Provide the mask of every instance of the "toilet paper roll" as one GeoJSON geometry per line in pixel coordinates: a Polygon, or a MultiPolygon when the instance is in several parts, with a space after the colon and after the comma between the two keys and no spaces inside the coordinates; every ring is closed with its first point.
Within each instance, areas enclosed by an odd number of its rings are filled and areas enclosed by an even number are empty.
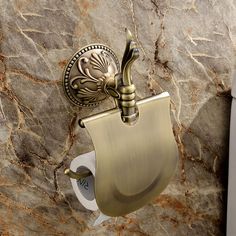
{"type": "Polygon", "coordinates": [[[85,170],[89,170],[93,174],[92,175],[85,178],[79,180],[73,179],[71,177],[71,181],[73,189],[78,199],[83,206],[87,209],[94,211],[98,210],[98,207],[95,198],[94,188],[95,168],[95,152],[93,151],[88,153],[79,156],[74,159],[73,160],[70,165],[70,169],[75,172],[82,172],[85,170]]]}
{"type": "MultiPolygon", "coordinates": [[[[92,174],[92,175],[85,178],[78,180],[70,178],[72,185],[73,189],[78,199],[83,206],[87,209],[92,210],[90,211],[95,211],[99,210],[98,206],[96,202],[94,189],[95,181],[95,151],[91,151],[93,152],[86,153],[79,156],[74,159],[73,160],[70,165],[70,169],[75,172],[82,172],[89,169],[92,174]]],[[[110,218],[110,217],[105,215],[101,213],[94,223],[94,225],[97,225],[110,218]]]]}

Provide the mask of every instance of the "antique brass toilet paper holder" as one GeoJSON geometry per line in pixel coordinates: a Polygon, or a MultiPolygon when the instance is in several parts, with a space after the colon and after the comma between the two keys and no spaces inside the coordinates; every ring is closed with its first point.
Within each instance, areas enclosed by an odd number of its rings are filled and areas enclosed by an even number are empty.
{"type": "MultiPolygon", "coordinates": [[[[167,92],[135,102],[135,86],[132,82],[131,73],[131,67],[133,63],[139,56],[139,51],[130,31],[126,29],[127,35],[126,47],[120,68],[119,62],[114,52],[107,46],[100,44],[92,44],[85,47],[75,53],[67,65],[65,69],[63,80],[63,85],[66,95],[73,104],[85,107],[89,107],[96,106],[109,96],[115,98],[117,107],[108,111],[80,120],[80,126],[87,129],[93,141],[96,157],[95,195],[97,204],[102,213],[111,216],[117,216],[124,215],[141,207],[150,201],[160,193],[168,184],[176,168],[178,156],[178,152],[172,129],[170,117],[170,98],[167,92]]],[[[80,173],[74,172],[67,168],[65,172],[69,177],[77,179],[85,178],[91,174],[89,171],[80,173]]]]}

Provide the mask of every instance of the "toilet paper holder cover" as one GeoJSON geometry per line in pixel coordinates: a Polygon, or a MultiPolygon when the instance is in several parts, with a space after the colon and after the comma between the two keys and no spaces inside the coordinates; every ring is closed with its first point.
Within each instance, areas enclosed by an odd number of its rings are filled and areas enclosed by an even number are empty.
{"type": "MultiPolygon", "coordinates": [[[[121,68],[115,53],[110,48],[102,44],[92,44],[85,47],[75,53],[65,68],[63,80],[63,85],[66,95],[73,104],[85,107],[92,107],[97,105],[109,96],[115,98],[117,108],[80,120],[79,124],[82,128],[86,127],[93,141],[96,154],[96,171],[95,190],[97,203],[101,211],[105,214],[111,216],[117,216],[126,214],[139,208],[159,194],[167,185],[176,168],[178,153],[177,146],[173,135],[169,111],[170,103],[169,95],[167,92],[136,102],[135,87],[132,81],[131,74],[131,67],[133,63],[139,56],[139,52],[136,44],[130,31],[126,29],[127,35],[126,48],[122,59],[121,68]]],[[[85,178],[91,174],[89,171],[81,173],[77,173],[67,168],[64,173],[75,179],[85,178]]]]}

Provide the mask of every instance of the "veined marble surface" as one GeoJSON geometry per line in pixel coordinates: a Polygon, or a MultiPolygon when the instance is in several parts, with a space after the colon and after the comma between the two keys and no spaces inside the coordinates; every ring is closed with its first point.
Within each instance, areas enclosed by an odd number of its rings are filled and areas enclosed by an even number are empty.
{"type": "Polygon", "coordinates": [[[230,95],[232,72],[235,66],[236,24],[236,0],[118,0],[49,0],[0,0],[0,189],[0,235],[154,235],[224,235],[225,225],[225,202],[227,179],[229,118],[231,99],[230,95]],[[163,193],[152,202],[141,209],[124,217],[114,218],[98,227],[93,227],[93,222],[98,215],[83,208],[76,198],[69,180],[62,172],[74,157],[93,149],[92,143],[86,131],[75,126],[76,120],[114,106],[110,99],[96,109],[79,108],[70,104],[65,97],[61,85],[61,79],[64,66],[75,51],[89,43],[98,42],[109,45],[121,59],[125,44],[124,27],[129,28],[134,34],[140,48],[141,55],[133,69],[133,80],[137,87],[137,94],[139,99],[166,91],[170,93],[172,102],[171,111],[174,132],[180,152],[180,159],[178,169],[172,181],[163,193]]]}

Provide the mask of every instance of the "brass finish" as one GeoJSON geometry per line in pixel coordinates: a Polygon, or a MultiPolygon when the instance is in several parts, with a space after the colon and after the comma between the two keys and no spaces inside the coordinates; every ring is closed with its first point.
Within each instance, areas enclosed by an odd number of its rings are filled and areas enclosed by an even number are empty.
{"type": "Polygon", "coordinates": [[[118,60],[114,52],[107,46],[100,44],[92,44],[85,47],[80,50],[75,54],[73,56],[65,68],[63,80],[63,86],[66,94],[70,101],[76,105],[89,107],[97,105],[109,96],[111,96],[117,100],[117,105],[121,110],[121,114],[123,121],[132,124],[137,117],[138,113],[135,98],[135,86],[132,82],[131,73],[131,67],[133,63],[139,56],[139,52],[136,44],[130,31],[126,29],[127,35],[126,49],[125,50],[122,61],[121,70],[120,68],[118,60]]]}
{"type": "MultiPolygon", "coordinates": [[[[139,56],[139,52],[136,44],[130,31],[126,30],[127,34],[127,42],[120,69],[119,63],[113,51],[109,48],[101,44],[93,44],[83,48],[74,55],[66,67],[63,80],[63,85],[67,96],[74,104],[82,106],[94,106],[98,104],[109,96],[115,98],[117,108],[83,119],[78,122],[80,126],[87,129],[93,141],[96,157],[95,195],[98,206],[101,212],[109,216],[121,216],[136,210],[155,198],[168,184],[176,168],[178,156],[178,149],[173,135],[169,111],[170,111],[170,98],[167,92],[148,98],[136,102],[135,86],[132,81],[131,72],[131,67],[133,63],[139,56]]],[[[68,169],[64,172],[71,178],[80,179],[91,175],[91,172],[77,173],[68,169]]]]}
{"type": "Polygon", "coordinates": [[[133,63],[139,56],[139,51],[136,44],[130,31],[126,29],[127,35],[126,49],[125,50],[122,61],[121,68],[120,80],[118,80],[118,90],[121,95],[119,100],[118,101],[118,105],[121,110],[121,115],[122,119],[125,123],[132,124],[136,121],[138,115],[138,111],[136,105],[135,96],[136,98],[135,90],[136,90],[135,86],[132,82],[131,73],[131,67],[133,63]]]}
{"type": "Polygon", "coordinates": [[[71,178],[79,180],[80,179],[85,178],[93,174],[89,171],[79,172],[81,173],[75,172],[69,169],[65,169],[64,172],[64,174],[69,176],[71,178]]]}
{"type": "Polygon", "coordinates": [[[124,215],[138,209],[153,199],[166,187],[176,168],[178,153],[176,143],[173,135],[169,111],[170,105],[169,93],[165,92],[161,94],[137,102],[137,107],[139,111],[139,116],[135,124],[128,125],[122,122],[119,109],[113,109],[94,116],[83,119],[82,122],[87,129],[93,141],[96,155],[95,197],[99,208],[104,214],[111,216],[117,216],[124,215]]]}
{"type": "Polygon", "coordinates": [[[75,53],[67,65],[64,72],[63,80],[63,84],[64,90],[67,96],[72,103],[76,105],[83,106],[87,107],[96,106],[110,95],[117,96],[117,93],[113,91],[116,86],[115,76],[119,71],[119,63],[117,58],[114,52],[108,47],[102,44],[91,44],[81,49],[75,53]]]}

